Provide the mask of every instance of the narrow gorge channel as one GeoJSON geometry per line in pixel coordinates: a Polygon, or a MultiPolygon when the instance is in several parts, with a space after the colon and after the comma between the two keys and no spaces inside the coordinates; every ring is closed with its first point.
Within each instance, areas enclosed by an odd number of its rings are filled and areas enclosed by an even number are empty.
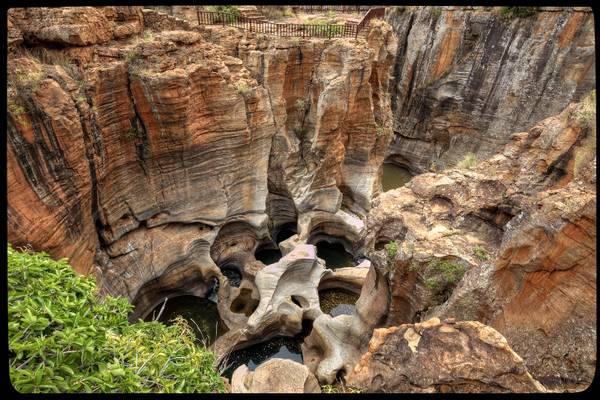
{"type": "Polygon", "coordinates": [[[586,7],[354,6],[110,6],[102,7],[13,8],[8,11],[7,142],[10,372],[13,386],[23,392],[377,392],[570,392],[583,390],[594,380],[596,357],[596,118],[594,18],[586,7]],[[48,346],[65,341],[62,349],[37,357],[28,340],[48,346]]]}

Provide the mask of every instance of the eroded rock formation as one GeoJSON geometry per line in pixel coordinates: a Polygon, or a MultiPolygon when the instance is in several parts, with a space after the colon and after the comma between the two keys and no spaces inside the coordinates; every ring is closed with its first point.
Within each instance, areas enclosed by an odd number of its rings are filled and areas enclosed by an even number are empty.
{"type": "Polygon", "coordinates": [[[441,322],[437,317],[422,323],[401,325],[388,328],[376,329],[369,344],[369,350],[362,357],[348,377],[346,384],[370,392],[409,392],[424,393],[447,392],[545,392],[545,388],[528,373],[521,357],[512,350],[504,337],[495,330],[478,322],[472,321],[455,322],[451,320],[441,322]]]}
{"type": "Polygon", "coordinates": [[[528,17],[517,17],[503,14],[501,7],[389,7],[385,17],[399,38],[391,90],[395,137],[389,151],[389,160],[406,167],[416,173],[453,166],[469,152],[485,157],[495,154],[507,143],[512,133],[528,129],[544,118],[557,114],[572,101],[578,101],[595,86],[594,22],[590,8],[543,7],[528,17]]]}
{"type": "MultiPolygon", "coordinates": [[[[12,9],[10,14],[9,99],[8,121],[9,241],[16,246],[29,244],[58,258],[67,257],[80,273],[95,273],[101,292],[127,297],[137,306],[132,319],[142,316],[168,295],[189,294],[208,296],[219,282],[221,309],[229,309],[242,292],[258,300],[254,278],[262,265],[253,258],[256,247],[275,242],[274,236],[282,227],[302,221],[335,226],[340,218],[351,221],[350,213],[366,214],[372,196],[379,191],[378,172],[392,133],[388,88],[395,38],[386,23],[374,27],[366,40],[322,39],[295,41],[289,38],[267,38],[229,28],[174,25],[187,30],[163,30],[162,22],[148,18],[151,29],[144,29],[144,12],[138,7],[70,7],[59,9],[12,9]],[[243,283],[236,287],[222,273],[225,268],[237,269],[243,283]],[[342,203],[354,211],[341,212],[342,203]],[[19,46],[27,45],[33,56],[19,46]]],[[[230,313],[224,320],[232,328],[246,324],[247,315],[230,313]]],[[[346,234],[347,246],[353,246],[360,231],[346,234]]],[[[302,232],[302,244],[312,232],[302,232]]]]}
{"type": "Polygon", "coordinates": [[[387,324],[411,323],[433,316],[463,320],[477,320],[498,330],[523,358],[532,375],[545,384],[555,385],[589,383],[594,375],[596,323],[595,299],[596,283],[595,222],[596,218],[595,165],[595,93],[578,103],[571,105],[558,115],[544,120],[526,132],[514,134],[511,141],[501,153],[467,170],[452,169],[440,174],[429,173],[417,176],[406,187],[385,193],[375,200],[367,222],[366,248],[373,262],[390,266],[390,291],[379,296],[389,295],[392,299],[387,324]],[[391,258],[386,252],[384,244],[396,240],[399,252],[391,258]],[[430,279],[435,283],[443,283],[448,290],[441,297],[430,279]],[[464,275],[452,276],[452,270],[459,264],[464,265],[464,275]],[[440,260],[447,262],[441,270],[432,272],[440,260]]]}

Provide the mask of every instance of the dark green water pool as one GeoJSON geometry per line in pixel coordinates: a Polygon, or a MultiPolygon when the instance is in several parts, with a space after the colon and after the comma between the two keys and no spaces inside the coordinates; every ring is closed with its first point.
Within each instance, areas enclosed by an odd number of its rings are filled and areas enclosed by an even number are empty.
{"type": "Polygon", "coordinates": [[[342,244],[338,243],[330,243],[325,241],[321,241],[316,244],[317,250],[317,256],[325,261],[327,268],[332,269],[355,266],[353,256],[346,251],[342,244]]]}
{"type": "MultiPolygon", "coordinates": [[[[223,321],[221,320],[215,303],[206,299],[190,295],[186,295],[168,299],[163,312],[160,317],[159,321],[169,325],[171,320],[180,315],[187,321],[194,332],[199,342],[205,340],[207,346],[213,343],[218,337],[227,332],[227,328],[223,321]]],[[[146,317],[146,321],[152,321],[155,315],[159,314],[163,303],[161,303],[146,317]]]]}
{"type": "Polygon", "coordinates": [[[269,265],[275,263],[282,258],[282,252],[278,249],[264,249],[258,250],[255,254],[255,258],[264,263],[262,264],[269,265]]]}
{"type": "MultiPolygon", "coordinates": [[[[255,370],[259,365],[272,358],[276,358],[289,359],[301,363],[303,362],[301,350],[301,340],[297,338],[283,337],[278,337],[263,343],[261,343],[233,352],[230,356],[227,362],[228,367],[222,375],[230,379],[234,371],[241,365],[246,365],[251,370],[255,370]]],[[[285,377],[280,378],[285,380],[285,377]]]]}
{"type": "Polygon", "coordinates": [[[319,291],[319,298],[321,310],[325,313],[329,314],[334,317],[340,315],[353,315],[356,309],[355,304],[359,297],[359,295],[348,291],[337,289],[327,289],[319,291]]]}
{"type": "Polygon", "coordinates": [[[403,186],[411,180],[412,176],[408,170],[404,168],[388,163],[384,163],[381,182],[382,182],[382,188],[384,192],[393,189],[398,188],[403,186]]]}

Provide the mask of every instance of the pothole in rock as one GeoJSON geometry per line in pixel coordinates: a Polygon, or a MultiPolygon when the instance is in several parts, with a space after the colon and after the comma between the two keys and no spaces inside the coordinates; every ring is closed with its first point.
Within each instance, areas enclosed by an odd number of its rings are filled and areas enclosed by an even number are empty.
{"type": "Polygon", "coordinates": [[[319,297],[320,307],[323,313],[329,314],[333,317],[340,315],[352,315],[356,312],[356,308],[355,304],[359,297],[359,294],[352,293],[352,292],[340,289],[327,289],[319,291],[319,297]]]}
{"type": "Polygon", "coordinates": [[[207,347],[219,337],[228,331],[227,327],[220,317],[215,303],[207,299],[190,295],[185,295],[167,299],[166,304],[162,301],[145,319],[145,321],[151,321],[160,315],[159,321],[167,325],[172,325],[171,321],[180,315],[185,319],[193,330],[199,343],[204,343],[207,347]],[[164,303],[164,311],[160,312],[164,303]]]}
{"type": "Polygon", "coordinates": [[[325,261],[327,268],[334,269],[355,266],[354,257],[345,250],[344,246],[340,243],[332,243],[325,241],[320,241],[316,243],[317,252],[317,256],[325,261]]]}
{"type": "Polygon", "coordinates": [[[304,340],[310,333],[313,327],[313,321],[309,319],[302,319],[302,331],[294,337],[276,337],[265,342],[260,343],[232,352],[222,365],[227,366],[222,375],[230,379],[234,371],[241,365],[245,365],[252,371],[265,362],[274,358],[288,359],[302,364],[303,360],[301,346],[304,340]]]}
{"type": "Polygon", "coordinates": [[[220,268],[223,275],[229,280],[229,284],[234,287],[239,287],[241,283],[242,279],[242,275],[240,271],[241,269],[237,265],[231,264],[226,264],[220,268]]]}
{"type": "MultiPolygon", "coordinates": [[[[230,379],[235,369],[242,365],[246,365],[249,370],[253,371],[260,365],[268,360],[275,358],[289,359],[296,362],[303,363],[301,348],[301,341],[299,337],[292,338],[290,337],[276,337],[276,338],[241,349],[233,352],[225,362],[227,366],[222,375],[230,379]]],[[[285,377],[280,378],[285,379],[285,377]]]]}
{"type": "Polygon", "coordinates": [[[276,242],[279,243],[286,240],[297,233],[296,227],[296,223],[287,223],[282,226],[281,227],[276,235],[276,242]]]}
{"type": "Polygon", "coordinates": [[[230,305],[230,312],[236,313],[243,314],[248,317],[255,311],[258,306],[259,302],[258,300],[251,298],[252,290],[246,288],[240,289],[240,293],[230,305]]]}
{"type": "Polygon", "coordinates": [[[263,263],[263,264],[268,265],[278,262],[282,257],[282,252],[278,249],[268,249],[264,248],[266,249],[261,249],[257,250],[255,254],[255,258],[263,263]]]}
{"type": "Polygon", "coordinates": [[[381,181],[382,185],[382,190],[385,192],[397,188],[402,187],[412,179],[411,173],[405,168],[389,163],[384,163],[383,166],[382,177],[381,181]]]}

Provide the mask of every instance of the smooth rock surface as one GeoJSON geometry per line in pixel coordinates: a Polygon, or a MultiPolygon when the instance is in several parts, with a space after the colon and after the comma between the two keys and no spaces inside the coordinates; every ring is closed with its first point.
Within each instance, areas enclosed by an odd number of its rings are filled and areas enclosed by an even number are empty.
{"type": "Polygon", "coordinates": [[[320,393],[321,391],[316,379],[306,366],[290,360],[274,358],[257,367],[255,371],[249,371],[245,365],[238,367],[234,372],[232,378],[232,393],[320,393]]]}
{"type": "Polygon", "coordinates": [[[369,392],[423,393],[450,392],[523,392],[528,393],[545,392],[545,388],[529,375],[521,357],[512,350],[504,337],[495,330],[476,321],[441,322],[436,317],[422,323],[401,325],[378,329],[374,331],[368,350],[347,377],[347,385],[369,392]]]}

